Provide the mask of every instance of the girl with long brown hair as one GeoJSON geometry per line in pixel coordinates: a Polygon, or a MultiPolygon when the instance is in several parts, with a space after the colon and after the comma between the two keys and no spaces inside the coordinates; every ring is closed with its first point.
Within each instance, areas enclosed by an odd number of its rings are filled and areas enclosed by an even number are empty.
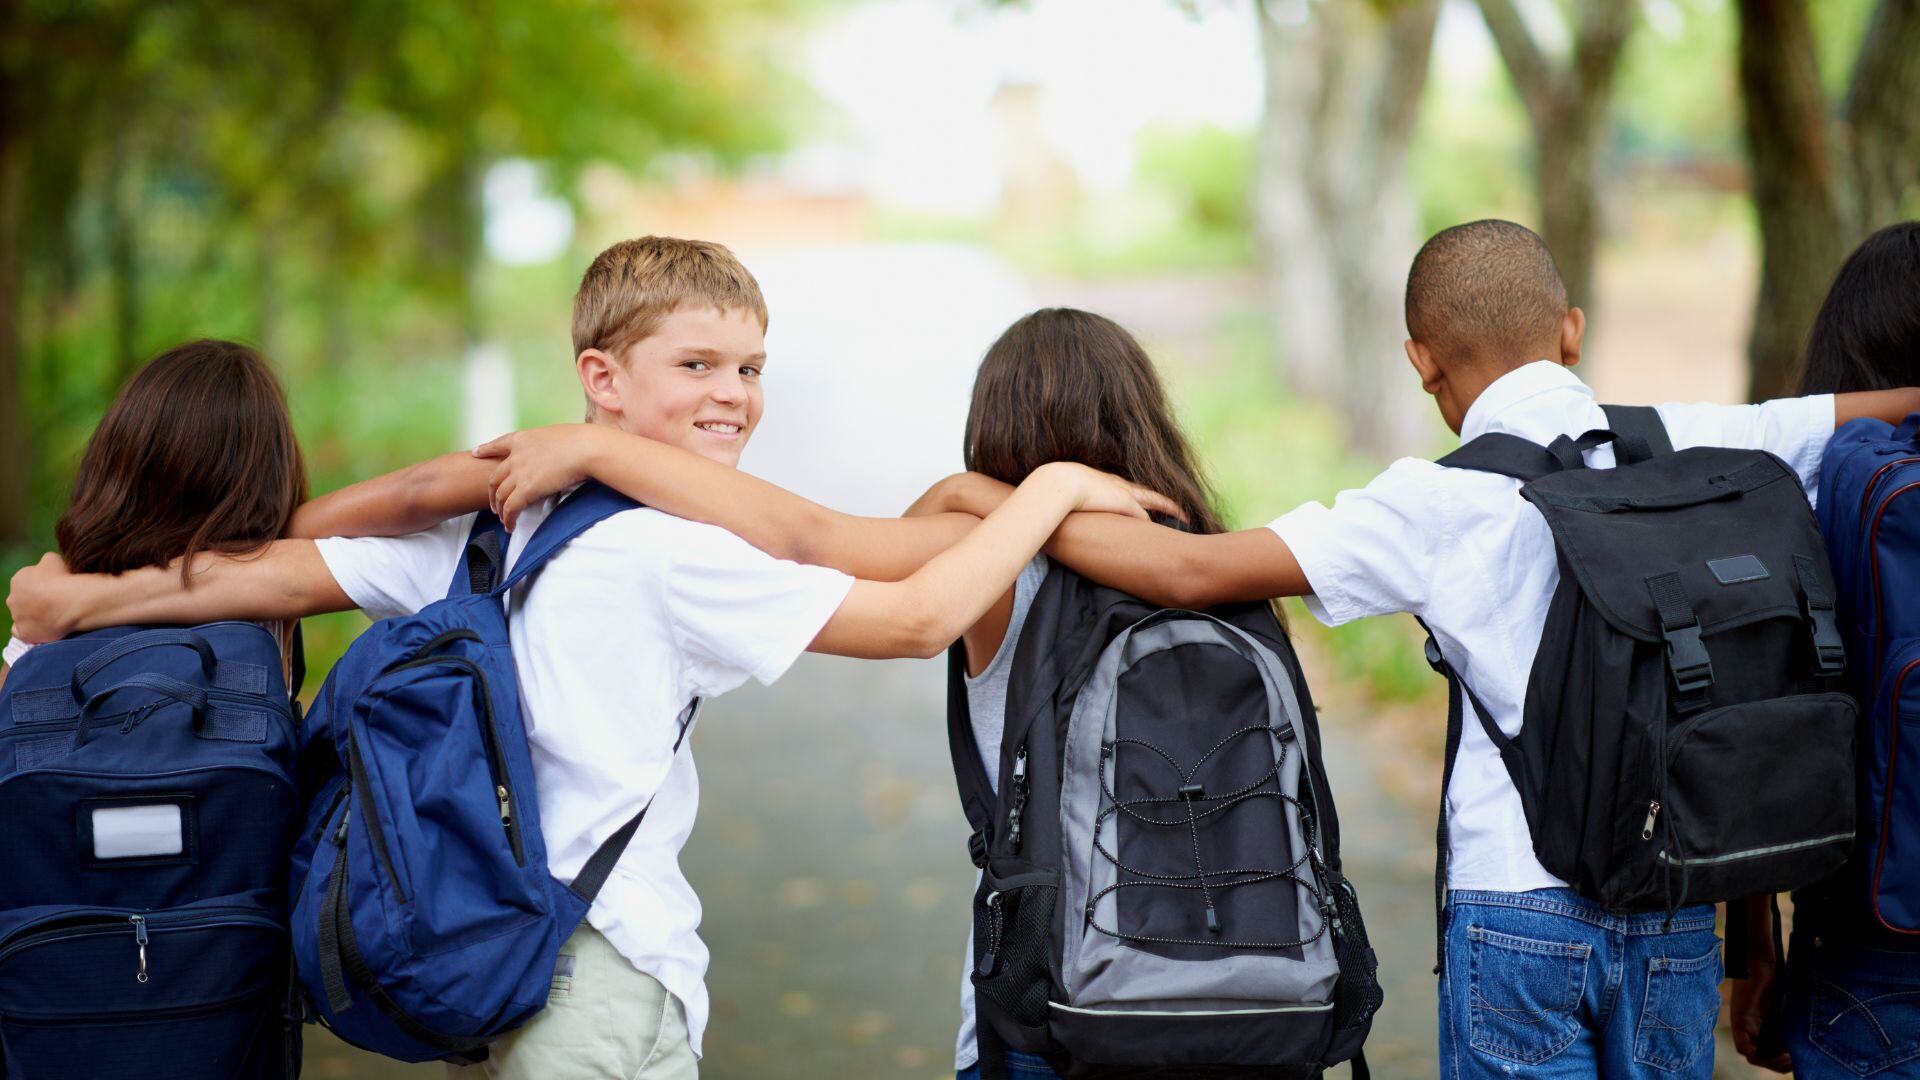
{"type": "MultiPolygon", "coordinates": [[[[55,527],[59,554],[46,556],[74,573],[120,574],[137,569],[180,564],[183,582],[195,557],[204,553],[245,556],[284,536],[398,535],[473,507],[476,472],[465,454],[452,454],[309,502],[307,472],[282,385],[260,352],[229,340],[199,339],[163,351],[131,376],[115,396],[82,453],[67,508],[55,527]]],[[[31,647],[15,637],[6,644],[0,678],[31,647]]],[[[275,625],[285,649],[289,629],[275,625]]]]}

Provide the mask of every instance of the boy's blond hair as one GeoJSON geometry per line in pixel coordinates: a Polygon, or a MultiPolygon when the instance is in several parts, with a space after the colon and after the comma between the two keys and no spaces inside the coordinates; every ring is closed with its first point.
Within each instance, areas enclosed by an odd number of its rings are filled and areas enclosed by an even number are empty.
{"type": "Polygon", "coordinates": [[[655,331],[663,317],[684,305],[701,304],[724,310],[746,310],[755,316],[765,331],[769,316],[756,279],[725,246],[710,242],[653,236],[618,242],[597,255],[585,272],[574,298],[572,320],[573,355],[595,348],[624,363],[626,350],[655,331]]]}

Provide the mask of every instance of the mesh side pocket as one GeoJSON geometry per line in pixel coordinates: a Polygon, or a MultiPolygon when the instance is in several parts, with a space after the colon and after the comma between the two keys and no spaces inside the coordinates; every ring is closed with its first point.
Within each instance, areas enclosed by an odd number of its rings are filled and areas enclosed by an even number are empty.
{"type": "Polygon", "coordinates": [[[977,994],[992,1000],[1003,1011],[1023,1027],[1039,1027],[1047,1022],[1047,1006],[1051,985],[1047,948],[1057,890],[1053,884],[1034,884],[986,894],[975,904],[975,938],[978,954],[973,979],[977,994]]]}
{"type": "Polygon", "coordinates": [[[1384,993],[1377,980],[1377,958],[1370,945],[1356,893],[1346,879],[1338,879],[1331,890],[1336,908],[1335,948],[1340,971],[1334,990],[1333,1019],[1336,1030],[1353,1028],[1368,1022],[1383,1003],[1384,993]]]}

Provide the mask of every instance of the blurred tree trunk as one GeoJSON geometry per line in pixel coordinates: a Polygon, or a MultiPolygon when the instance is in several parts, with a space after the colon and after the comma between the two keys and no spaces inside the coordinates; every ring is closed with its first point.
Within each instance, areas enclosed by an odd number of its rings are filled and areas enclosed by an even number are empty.
{"type": "Polygon", "coordinates": [[[1571,54],[1563,63],[1549,57],[1527,26],[1512,0],[1479,0],[1482,14],[1526,111],[1534,138],[1541,232],[1566,282],[1570,302],[1591,312],[1596,303],[1595,272],[1599,232],[1598,179],[1615,76],[1624,45],[1637,19],[1637,5],[1630,0],[1581,0],[1577,7],[1571,54]]]}
{"type": "Polygon", "coordinates": [[[25,427],[24,397],[26,388],[20,322],[24,309],[22,210],[24,202],[27,159],[25,140],[10,103],[17,101],[18,88],[0,76],[0,546],[23,545],[29,542],[31,478],[34,474],[25,427]]]}
{"type": "Polygon", "coordinates": [[[1757,401],[1791,392],[1807,335],[1837,268],[1850,249],[1869,232],[1899,219],[1901,197],[1920,172],[1920,0],[1881,0],[1865,33],[1839,123],[1829,120],[1829,103],[1821,85],[1806,0],[1740,0],[1739,68],[1754,201],[1761,239],[1761,269],[1749,343],[1749,397],[1757,401]]]}
{"type": "Polygon", "coordinates": [[[1404,364],[1403,291],[1406,268],[1417,246],[1417,217],[1407,175],[1406,154],[1426,77],[1438,7],[1437,0],[1411,0],[1386,7],[1359,0],[1332,0],[1296,7],[1292,23],[1273,3],[1258,6],[1266,99],[1259,140],[1256,214],[1276,343],[1294,388],[1337,405],[1355,447],[1388,457],[1425,450],[1432,410],[1404,364]]]}

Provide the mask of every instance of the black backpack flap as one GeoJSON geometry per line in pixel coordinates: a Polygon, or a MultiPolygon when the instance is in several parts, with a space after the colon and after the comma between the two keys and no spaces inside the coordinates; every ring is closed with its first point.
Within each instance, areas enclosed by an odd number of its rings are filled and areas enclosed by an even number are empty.
{"type": "Polygon", "coordinates": [[[1763,619],[1804,613],[1808,594],[1822,594],[1830,610],[1833,591],[1824,550],[1810,506],[1792,470],[1776,456],[1760,451],[1696,446],[1628,467],[1566,470],[1526,483],[1521,493],[1540,510],[1551,528],[1564,568],[1571,571],[1584,595],[1618,632],[1651,644],[1694,633],[1708,633],[1763,619]]]}

